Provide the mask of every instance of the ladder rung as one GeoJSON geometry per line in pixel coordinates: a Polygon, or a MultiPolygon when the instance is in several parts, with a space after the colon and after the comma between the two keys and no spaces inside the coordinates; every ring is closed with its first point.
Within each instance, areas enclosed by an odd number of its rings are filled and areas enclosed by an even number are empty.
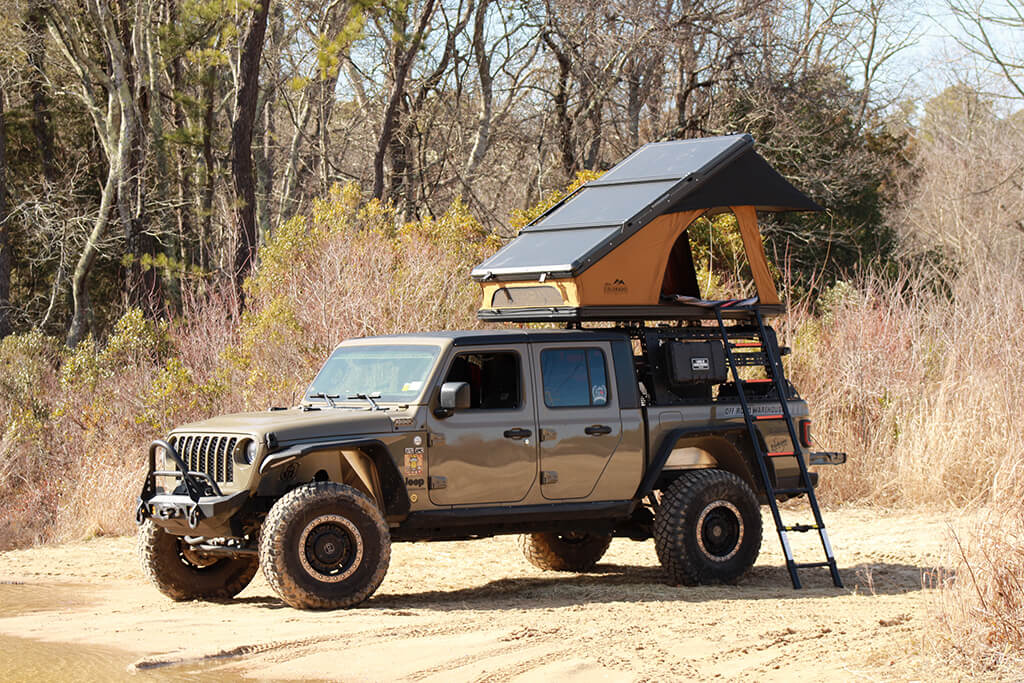
{"type": "Polygon", "coordinates": [[[829,567],[831,566],[829,561],[820,561],[822,562],[802,563],[795,564],[795,567],[799,569],[808,568],[825,567],[829,567]]]}
{"type": "Polygon", "coordinates": [[[783,531],[800,533],[814,530],[818,530],[822,528],[816,524],[796,524],[792,525],[783,526],[783,531]]]}
{"type": "Polygon", "coordinates": [[[774,457],[793,456],[797,454],[792,451],[783,451],[779,452],[767,452],[765,457],[774,457]]]}
{"type": "Polygon", "coordinates": [[[799,495],[808,493],[808,489],[800,488],[792,488],[788,489],[774,489],[773,493],[777,495],[799,495]]]}

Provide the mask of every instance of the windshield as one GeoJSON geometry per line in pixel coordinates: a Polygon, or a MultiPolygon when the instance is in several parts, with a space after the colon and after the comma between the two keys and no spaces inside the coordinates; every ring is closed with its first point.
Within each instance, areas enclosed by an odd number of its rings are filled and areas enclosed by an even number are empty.
{"type": "Polygon", "coordinates": [[[419,395],[440,351],[440,347],[423,345],[373,345],[339,347],[327,361],[306,392],[306,400],[322,400],[324,394],[333,399],[344,400],[357,395],[371,396],[385,402],[410,402],[419,395]]]}

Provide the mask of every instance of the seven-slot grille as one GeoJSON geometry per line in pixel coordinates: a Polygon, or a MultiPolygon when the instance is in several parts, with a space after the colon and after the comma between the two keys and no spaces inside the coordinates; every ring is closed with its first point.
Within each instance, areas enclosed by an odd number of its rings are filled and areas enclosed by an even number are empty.
{"type": "Polygon", "coordinates": [[[233,452],[238,442],[238,438],[233,436],[213,435],[185,435],[172,438],[172,444],[175,448],[187,467],[189,471],[204,472],[218,482],[225,483],[233,481],[233,452]]]}

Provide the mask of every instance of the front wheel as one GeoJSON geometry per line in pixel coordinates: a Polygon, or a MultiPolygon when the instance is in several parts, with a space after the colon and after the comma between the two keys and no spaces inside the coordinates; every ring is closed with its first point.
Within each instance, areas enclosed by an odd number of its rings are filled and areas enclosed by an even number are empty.
{"type": "Polygon", "coordinates": [[[138,550],[144,572],[161,593],[177,601],[200,599],[207,600],[227,600],[241,592],[251,581],[258,569],[258,563],[256,557],[226,558],[216,558],[205,556],[195,549],[182,538],[168,533],[151,519],[146,519],[140,527],[138,537],[138,550]]]}
{"type": "Polygon", "coordinates": [[[308,609],[335,609],[353,606],[366,599],[379,587],[388,569],[390,557],[390,534],[386,523],[375,503],[365,494],[349,486],[330,482],[318,482],[304,485],[292,490],[273,505],[263,525],[259,547],[259,559],[267,581],[284,602],[293,607],[308,609]]]}
{"type": "Polygon", "coordinates": [[[761,545],[762,525],[759,505],[753,491],[740,477],[722,470],[706,469],[684,472],[665,491],[655,517],[654,538],[658,558],[673,584],[693,585],[718,581],[731,583],[748,570],[756,559],[761,545]]]}

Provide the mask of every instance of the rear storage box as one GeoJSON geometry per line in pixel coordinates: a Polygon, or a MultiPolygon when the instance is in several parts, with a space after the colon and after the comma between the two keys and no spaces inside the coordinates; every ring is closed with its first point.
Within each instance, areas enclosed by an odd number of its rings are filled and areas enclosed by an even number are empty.
{"type": "Polygon", "coordinates": [[[711,341],[707,342],[669,342],[664,346],[669,373],[669,381],[672,388],[698,383],[702,384],[727,382],[728,377],[724,349],[721,342],[711,341]]]}

